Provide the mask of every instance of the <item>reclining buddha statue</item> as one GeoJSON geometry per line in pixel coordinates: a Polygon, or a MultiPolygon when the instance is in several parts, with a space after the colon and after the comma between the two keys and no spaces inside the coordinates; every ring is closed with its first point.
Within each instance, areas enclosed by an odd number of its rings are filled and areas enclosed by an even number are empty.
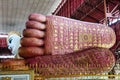
{"type": "Polygon", "coordinates": [[[105,25],[96,23],[85,22],[72,19],[59,16],[55,16],[53,15],[49,16],[45,16],[41,14],[38,14],[34,13],[29,16],[27,23],[26,21],[26,27],[23,31],[23,36],[20,41],[21,46],[18,51],[19,56],[21,56],[27,63],[31,68],[35,70],[35,73],[45,77],[51,76],[55,77],[56,76],[70,76],[90,74],[98,74],[107,73],[112,69],[115,64],[115,57],[113,53],[109,50],[115,43],[116,39],[115,32],[109,27],[105,25]]]}

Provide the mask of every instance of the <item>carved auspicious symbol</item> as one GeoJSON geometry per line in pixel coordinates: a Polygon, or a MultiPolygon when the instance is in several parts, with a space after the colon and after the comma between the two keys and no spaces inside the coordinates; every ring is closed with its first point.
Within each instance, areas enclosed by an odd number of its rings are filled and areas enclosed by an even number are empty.
{"type": "Polygon", "coordinates": [[[104,29],[100,30],[103,32],[104,32],[104,29]]]}
{"type": "Polygon", "coordinates": [[[97,43],[97,42],[96,38],[93,42],[96,43],[97,43]]]}
{"type": "Polygon", "coordinates": [[[66,38],[66,41],[68,41],[68,38],[66,38]]]}
{"type": "Polygon", "coordinates": [[[114,44],[110,43],[109,46],[112,46],[114,44]]]}
{"type": "Polygon", "coordinates": [[[88,36],[86,35],[84,35],[84,40],[88,40],[88,36]]]}
{"type": "Polygon", "coordinates": [[[89,28],[87,29],[91,31],[91,29],[89,28]]]}
{"type": "Polygon", "coordinates": [[[101,39],[99,37],[98,42],[99,43],[101,43],[101,39]]]}
{"type": "Polygon", "coordinates": [[[99,27],[97,30],[100,31],[99,27]]]}
{"type": "Polygon", "coordinates": [[[55,41],[58,41],[58,38],[55,37],[55,41]]]}
{"type": "Polygon", "coordinates": [[[105,44],[102,44],[102,47],[105,47],[105,44]]]}
{"type": "Polygon", "coordinates": [[[87,46],[87,44],[84,44],[84,46],[87,46]]]}
{"type": "Polygon", "coordinates": [[[93,28],[94,31],[97,29],[93,28]]]}
{"type": "Polygon", "coordinates": [[[59,35],[55,34],[54,33],[54,37],[57,37],[59,35]]]}
{"type": "Polygon", "coordinates": [[[68,26],[68,23],[64,24],[67,26],[68,26]]]}
{"type": "Polygon", "coordinates": [[[82,42],[92,42],[92,34],[88,34],[86,33],[84,34],[80,34],[79,37],[79,41],[82,42]]]}
{"type": "Polygon", "coordinates": [[[73,39],[73,36],[71,36],[70,39],[73,39]]]}
{"type": "Polygon", "coordinates": [[[80,26],[83,24],[79,23],[80,26]]]}
{"type": "Polygon", "coordinates": [[[92,44],[89,44],[89,46],[92,46],[92,44]]]}
{"type": "Polygon", "coordinates": [[[70,40],[70,44],[73,44],[73,40],[70,40]]]}
{"type": "Polygon", "coordinates": [[[54,17],[55,20],[57,20],[59,19],[54,17]]]}
{"type": "Polygon", "coordinates": [[[107,32],[108,32],[107,28],[106,31],[107,32]]]}
{"type": "Polygon", "coordinates": [[[74,22],[75,26],[77,23],[78,22],[74,22]]]}
{"type": "Polygon", "coordinates": [[[64,23],[60,23],[60,26],[64,26],[64,23]]]}
{"type": "Polygon", "coordinates": [[[75,40],[75,43],[78,43],[78,40],[75,40]]]}
{"type": "Polygon", "coordinates": [[[73,33],[70,33],[70,36],[73,36],[73,33]]]}
{"type": "Polygon", "coordinates": [[[58,49],[58,46],[55,46],[54,49],[58,49]]]}
{"type": "Polygon", "coordinates": [[[60,37],[63,38],[63,34],[61,34],[60,37]]]}
{"type": "Polygon", "coordinates": [[[84,30],[86,31],[87,30],[84,26],[84,30]]]}
{"type": "Polygon", "coordinates": [[[78,41],[78,36],[75,36],[74,39],[78,41]]]}
{"type": "Polygon", "coordinates": [[[60,29],[62,29],[61,32],[63,30],[63,26],[60,26],[60,29]]]}
{"type": "Polygon", "coordinates": [[[59,32],[55,29],[54,32],[57,33],[59,32]]]}
{"type": "Polygon", "coordinates": [[[70,44],[70,47],[73,47],[73,44],[70,44]]]}
{"type": "Polygon", "coordinates": [[[68,49],[68,46],[65,46],[66,49],[68,49]]]}
{"type": "Polygon", "coordinates": [[[75,52],[77,50],[79,50],[78,45],[79,44],[75,44],[74,48],[75,52]]]}
{"type": "Polygon", "coordinates": [[[77,32],[78,28],[77,30],[78,26],[74,26],[74,27],[77,32]]]}
{"type": "Polygon", "coordinates": [[[57,25],[57,21],[54,20],[53,23],[55,25],[57,25]]]}
{"type": "Polygon", "coordinates": [[[93,44],[93,46],[97,46],[97,44],[93,44]]]}
{"type": "Polygon", "coordinates": [[[102,47],[101,44],[98,44],[98,47],[102,47]]]}

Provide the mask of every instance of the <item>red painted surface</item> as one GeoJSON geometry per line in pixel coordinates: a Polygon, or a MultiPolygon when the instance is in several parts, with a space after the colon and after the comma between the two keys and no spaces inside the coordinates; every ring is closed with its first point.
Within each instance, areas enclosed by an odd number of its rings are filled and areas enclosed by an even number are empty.
{"type": "Polygon", "coordinates": [[[6,56],[4,55],[8,56],[6,55],[11,55],[11,51],[8,49],[7,42],[7,38],[5,37],[0,37],[0,56],[4,56],[2,55],[6,56]]]}
{"type": "Polygon", "coordinates": [[[66,3],[65,0],[63,0],[53,14],[56,15],[61,16],[70,17],[71,14],[85,1],[83,0],[66,0],[66,3]],[[65,2],[65,3],[64,4],[64,2],[65,2]]]}
{"type": "Polygon", "coordinates": [[[0,38],[0,47],[7,47],[7,42],[6,38],[0,38]]]}
{"type": "MultiPolygon", "coordinates": [[[[102,0],[62,0],[61,4],[60,4],[53,14],[54,15],[62,16],[67,17],[68,17],[79,20],[84,21],[91,22],[100,23],[104,23],[104,21],[103,21],[105,17],[104,8],[104,1],[102,0]]],[[[109,12],[111,12],[114,8],[116,5],[120,3],[119,0],[110,0],[110,1],[108,0],[107,3],[109,6],[109,12]]],[[[119,7],[117,7],[116,10],[119,10],[119,7]]]]}

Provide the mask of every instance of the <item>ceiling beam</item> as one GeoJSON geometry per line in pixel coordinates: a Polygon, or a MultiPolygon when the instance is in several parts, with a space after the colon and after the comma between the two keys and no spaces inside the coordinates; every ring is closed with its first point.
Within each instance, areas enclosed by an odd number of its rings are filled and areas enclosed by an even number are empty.
{"type": "MultiPolygon", "coordinates": [[[[95,18],[89,15],[85,16],[88,17],[92,19],[98,23],[100,23],[98,22],[100,21],[95,18]]],[[[80,10],[77,10],[78,12],[83,14],[84,15],[88,13],[84,13],[84,12],[80,10]]]]}
{"type": "MultiPolygon", "coordinates": [[[[89,3],[86,3],[87,6],[92,8],[93,9],[95,5],[94,6],[89,3]]],[[[102,13],[104,14],[104,12],[96,7],[96,11],[97,10],[102,13]]]]}
{"type": "MultiPolygon", "coordinates": [[[[111,1],[115,1],[113,0],[109,0],[107,1],[114,5],[117,5],[111,1]]],[[[118,1],[118,3],[119,3],[119,2],[118,1]]]]}
{"type": "Polygon", "coordinates": [[[88,15],[92,12],[100,5],[103,3],[103,0],[92,9],[88,12],[87,13],[87,14],[82,17],[81,16],[81,20],[82,20],[88,15]]]}
{"type": "Polygon", "coordinates": [[[105,13],[101,10],[97,8],[95,9],[97,10],[103,14],[105,13]]]}

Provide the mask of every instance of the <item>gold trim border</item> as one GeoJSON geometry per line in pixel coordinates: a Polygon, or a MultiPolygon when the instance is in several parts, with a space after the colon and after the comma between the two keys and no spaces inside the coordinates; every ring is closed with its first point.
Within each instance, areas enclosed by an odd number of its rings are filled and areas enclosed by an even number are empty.
{"type": "Polygon", "coordinates": [[[0,71],[0,75],[9,75],[22,74],[29,74],[30,76],[30,80],[34,80],[34,70],[17,70],[11,71],[12,70],[8,71],[0,71]]]}

